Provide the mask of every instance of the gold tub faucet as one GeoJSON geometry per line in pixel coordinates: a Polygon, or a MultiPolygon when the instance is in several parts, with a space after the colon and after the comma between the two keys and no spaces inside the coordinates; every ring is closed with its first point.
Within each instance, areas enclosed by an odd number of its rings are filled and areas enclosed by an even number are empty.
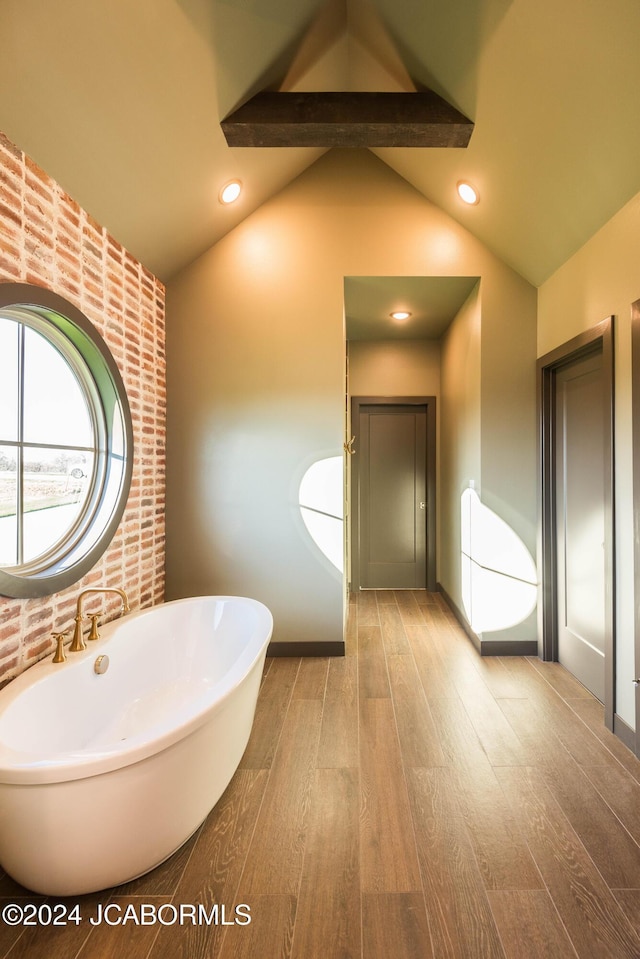
{"type": "Polygon", "coordinates": [[[82,591],[78,596],[75,620],[75,625],[72,642],[69,647],[69,652],[75,652],[80,651],[86,648],[86,644],[84,640],[82,626],[84,617],[82,609],[83,600],[86,595],[96,593],[115,593],[120,596],[122,603],[122,612],[125,614],[131,611],[126,593],[123,589],[102,587],[103,588],[88,588],[82,591]]]}

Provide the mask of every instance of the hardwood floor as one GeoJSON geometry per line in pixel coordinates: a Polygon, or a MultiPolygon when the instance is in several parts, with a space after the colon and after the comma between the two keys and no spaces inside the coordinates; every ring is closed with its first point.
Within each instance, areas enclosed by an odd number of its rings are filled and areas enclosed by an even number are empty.
{"type": "MultiPolygon", "coordinates": [[[[640,763],[603,727],[601,706],[561,666],[524,658],[479,658],[440,597],[427,592],[362,592],[352,599],[346,657],[333,659],[273,659],[267,663],[251,740],[238,771],[215,810],[185,847],[155,872],[117,889],[77,899],[84,920],[79,925],[15,927],[0,922],[0,956],[15,959],[175,959],[429,959],[638,959],[640,955],[640,763]],[[93,926],[87,918],[110,901],[120,917],[128,905],[165,906],[162,923],[93,926]],[[225,924],[170,920],[180,905],[202,906],[208,916],[216,903],[225,906],[225,924]],[[250,907],[251,923],[234,924],[234,909],[241,903],[250,907]]],[[[5,876],[0,881],[0,908],[10,902],[43,904],[5,876]]]]}

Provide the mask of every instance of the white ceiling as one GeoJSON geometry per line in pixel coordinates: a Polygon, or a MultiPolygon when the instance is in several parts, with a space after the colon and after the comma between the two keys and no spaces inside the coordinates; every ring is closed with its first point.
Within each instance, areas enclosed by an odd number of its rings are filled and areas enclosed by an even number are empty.
{"type": "Polygon", "coordinates": [[[0,7],[0,128],[150,269],[165,281],[316,160],[322,151],[311,149],[229,149],[221,132],[219,120],[259,89],[410,90],[429,85],[476,122],[468,150],[385,149],[374,152],[426,197],[456,218],[531,282],[539,285],[640,189],[640,55],[640,2],[634,0],[383,0],[75,0],[2,0],[0,7]],[[234,176],[242,179],[246,191],[236,207],[223,208],[216,199],[221,184],[234,176]],[[473,180],[482,194],[479,206],[463,209],[453,191],[461,176],[473,180]]]}

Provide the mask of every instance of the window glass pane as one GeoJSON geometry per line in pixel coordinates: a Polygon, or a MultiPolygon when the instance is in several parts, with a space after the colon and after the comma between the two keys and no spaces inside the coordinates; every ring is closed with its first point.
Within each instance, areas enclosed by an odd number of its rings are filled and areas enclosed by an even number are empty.
{"type": "Polygon", "coordinates": [[[0,317],[0,440],[16,440],[18,427],[18,340],[19,324],[12,320],[0,317]]]}
{"type": "Polygon", "coordinates": [[[73,526],[82,510],[89,491],[93,468],[93,454],[68,450],[51,450],[29,447],[25,447],[23,488],[24,504],[24,551],[23,562],[28,563],[53,547],[73,526]]]}
{"type": "Polygon", "coordinates": [[[120,457],[124,457],[125,447],[125,443],[124,426],[120,409],[116,407],[113,411],[111,429],[111,448],[113,455],[120,457]]]}
{"type": "Polygon", "coordinates": [[[17,561],[17,521],[16,517],[17,491],[16,455],[15,448],[0,446],[0,565],[15,565],[17,561]]]}
{"type": "Polygon", "coordinates": [[[94,446],[93,430],[84,393],[73,371],[67,361],[51,343],[36,331],[25,328],[24,415],[24,442],[77,446],[94,446]]]}

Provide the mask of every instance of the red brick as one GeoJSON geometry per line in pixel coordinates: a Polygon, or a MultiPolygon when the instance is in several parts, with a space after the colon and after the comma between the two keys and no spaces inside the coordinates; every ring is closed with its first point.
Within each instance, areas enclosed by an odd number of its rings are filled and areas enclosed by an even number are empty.
{"type": "Polygon", "coordinates": [[[66,197],[63,202],[58,205],[60,225],[66,224],[68,229],[72,229],[79,232],[81,222],[79,209],[76,204],[72,205],[66,197]]]}
{"type": "Polygon", "coordinates": [[[20,263],[11,258],[6,257],[3,253],[0,253],[0,274],[3,280],[10,280],[17,281],[21,276],[21,272],[20,263]]]}
{"type": "Polygon", "coordinates": [[[105,232],[104,227],[88,213],[85,211],[85,216],[86,222],[89,228],[102,237],[105,232]]]}
{"type": "Polygon", "coordinates": [[[83,212],[79,204],[63,191],[59,192],[61,207],[78,217],[79,220],[83,212]]]}
{"type": "Polygon", "coordinates": [[[41,267],[41,264],[36,261],[25,264],[24,279],[28,283],[46,288],[51,288],[52,282],[52,278],[44,274],[41,267]]]}
{"type": "Polygon", "coordinates": [[[53,649],[53,638],[41,640],[37,645],[27,647],[25,658],[29,665],[34,661],[44,658],[47,653],[53,649]]]}
{"type": "MultiPolygon", "coordinates": [[[[77,594],[89,585],[125,581],[136,606],[162,601],[164,586],[164,461],[158,462],[158,442],[163,449],[165,413],[164,378],[164,287],[42,170],[0,134],[0,277],[23,280],[54,289],[82,309],[106,338],[129,389],[136,436],[140,440],[142,424],[150,432],[140,450],[135,449],[134,478],[125,518],[104,556],[80,584],[46,599],[10,600],[0,603],[0,684],[52,650],[51,629],[72,627],[77,594]],[[141,485],[141,472],[147,463],[148,479],[141,485]],[[140,370],[140,354],[147,369],[140,370]]],[[[103,604],[108,618],[121,615],[117,599],[103,604]]]]}
{"type": "Polygon", "coordinates": [[[4,134],[0,131],[0,146],[10,154],[16,158],[22,160],[23,156],[22,151],[4,134]]]}
{"type": "Polygon", "coordinates": [[[23,201],[20,185],[8,171],[0,166],[0,200],[7,205],[7,207],[16,211],[20,211],[22,207],[23,201]]]}
{"type": "Polygon", "coordinates": [[[21,211],[13,209],[4,202],[0,201],[0,218],[10,224],[15,224],[21,228],[23,223],[23,217],[21,211]]]}
{"type": "Polygon", "coordinates": [[[31,173],[27,173],[25,180],[25,202],[29,201],[33,204],[42,201],[53,207],[54,197],[54,191],[45,183],[40,180],[35,178],[31,173]]]}
{"type": "Polygon", "coordinates": [[[32,160],[29,156],[25,155],[24,160],[26,169],[31,175],[31,176],[52,189],[56,188],[56,183],[45,171],[32,160]]]}
{"type": "Polygon", "coordinates": [[[25,248],[28,250],[37,251],[40,246],[52,250],[54,246],[54,239],[52,234],[46,232],[39,226],[30,225],[25,232],[25,248]]]}

